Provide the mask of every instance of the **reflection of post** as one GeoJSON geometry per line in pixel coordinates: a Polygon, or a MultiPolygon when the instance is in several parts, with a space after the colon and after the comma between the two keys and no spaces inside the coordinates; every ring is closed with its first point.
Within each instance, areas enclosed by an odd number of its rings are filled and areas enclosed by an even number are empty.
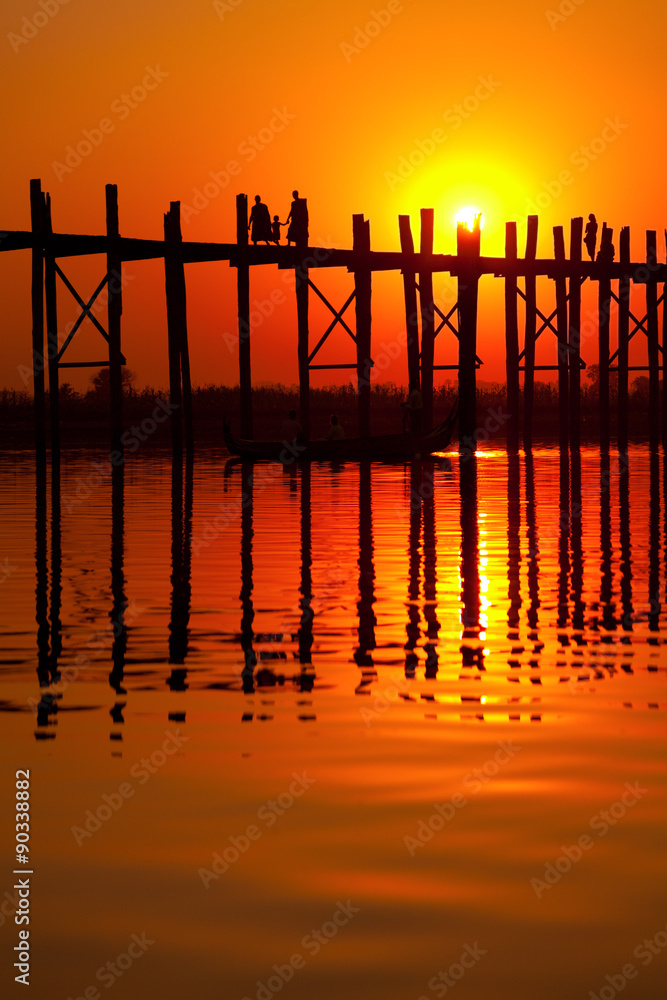
{"type": "Polygon", "coordinates": [[[111,546],[111,575],[112,607],[110,617],[113,638],[112,651],[112,668],[109,679],[110,686],[119,694],[124,694],[125,690],[122,685],[127,644],[127,627],[125,621],[125,613],[127,606],[127,600],[125,590],[124,561],[124,465],[112,466],[112,523],[111,546]]]}
{"type": "Polygon", "coordinates": [[[254,634],[253,630],[254,610],[252,599],[253,577],[253,464],[248,462],[242,462],[241,489],[241,586],[240,597],[242,609],[241,630],[241,645],[244,655],[244,665],[242,675],[244,693],[248,693],[254,690],[253,674],[257,659],[253,646],[254,634]]]}
{"type": "MultiPolygon", "coordinates": [[[[193,490],[193,456],[189,453],[185,468],[185,490],[183,490],[183,468],[181,460],[174,455],[172,465],[172,594],[169,647],[169,663],[184,665],[188,651],[188,633],[191,592],[191,545],[193,490]]],[[[183,668],[173,668],[167,683],[172,690],[185,690],[187,671],[183,668]]]]}
{"type": "MultiPolygon", "coordinates": [[[[528,558],[528,585],[529,605],[527,613],[527,620],[529,629],[534,631],[538,628],[539,590],[539,542],[537,526],[533,455],[527,451],[525,458],[526,482],[526,507],[528,558]]],[[[537,634],[530,637],[537,640],[537,634]]]]}
{"type": "Polygon", "coordinates": [[[621,576],[621,603],[623,614],[621,621],[624,631],[633,631],[632,580],[632,560],[630,534],[629,487],[629,465],[626,454],[620,453],[619,458],[619,522],[621,549],[621,560],[620,564],[621,576]]]}
{"type": "MultiPolygon", "coordinates": [[[[659,458],[657,450],[651,448],[650,459],[650,506],[649,529],[649,610],[648,619],[650,631],[659,631],[660,625],[660,577],[659,568],[660,546],[660,504],[659,481],[659,458]]],[[[657,640],[651,640],[653,644],[657,640]]]]}
{"type": "Polygon", "coordinates": [[[581,457],[581,452],[577,449],[572,451],[571,458],[571,530],[572,574],[571,582],[573,606],[572,615],[572,628],[583,631],[585,604],[583,600],[583,583],[584,569],[582,527],[581,457]]]}
{"type": "Polygon", "coordinates": [[[313,642],[312,580],[312,540],[311,509],[311,471],[310,464],[306,462],[302,464],[301,473],[301,595],[300,601],[301,613],[298,634],[299,662],[303,664],[311,664],[311,650],[313,642]]]}
{"type": "Polygon", "coordinates": [[[405,676],[414,678],[418,658],[415,650],[420,634],[419,588],[421,563],[420,552],[421,512],[421,478],[422,466],[420,461],[412,461],[410,469],[409,528],[408,541],[408,590],[407,599],[408,619],[406,627],[406,642],[404,647],[406,651],[405,666],[405,676]]]}
{"type": "Polygon", "coordinates": [[[600,453],[600,539],[601,561],[600,603],[602,610],[602,627],[607,630],[613,630],[615,626],[613,603],[612,543],[611,536],[610,462],[608,449],[602,449],[600,453]]]}
{"type": "Polygon", "coordinates": [[[426,641],[424,645],[424,651],[426,655],[425,672],[425,679],[433,679],[437,676],[439,659],[437,648],[437,643],[440,624],[437,615],[437,541],[433,474],[430,470],[425,477],[426,482],[423,483],[423,546],[424,568],[424,617],[426,624],[426,641]]]}
{"type": "Polygon", "coordinates": [[[358,618],[358,647],[354,655],[355,661],[359,667],[367,667],[372,669],[363,672],[374,676],[375,672],[370,651],[376,648],[375,633],[376,618],[374,612],[375,595],[374,586],[375,582],[371,483],[371,463],[361,461],[359,471],[359,557],[358,561],[359,573],[359,600],[357,604],[358,618]]]}
{"type": "Polygon", "coordinates": [[[521,600],[520,583],[521,551],[521,498],[520,475],[520,459],[517,453],[509,452],[508,456],[507,485],[508,509],[507,526],[508,569],[508,638],[512,640],[518,640],[519,634],[521,600]]]}
{"type": "MultiPolygon", "coordinates": [[[[558,582],[558,608],[557,627],[563,628],[567,625],[569,618],[568,590],[570,569],[569,548],[570,524],[569,487],[569,456],[567,450],[561,450],[559,456],[559,527],[558,550],[559,569],[558,582]]],[[[567,636],[560,636],[560,640],[564,645],[569,642],[567,636]]]]}
{"type": "Polygon", "coordinates": [[[479,643],[480,623],[480,593],[477,476],[476,457],[472,454],[468,456],[460,456],[460,484],[461,560],[461,587],[462,661],[464,666],[476,666],[480,671],[484,669],[482,648],[479,643]],[[465,640],[472,640],[478,645],[471,645],[465,640]]]}

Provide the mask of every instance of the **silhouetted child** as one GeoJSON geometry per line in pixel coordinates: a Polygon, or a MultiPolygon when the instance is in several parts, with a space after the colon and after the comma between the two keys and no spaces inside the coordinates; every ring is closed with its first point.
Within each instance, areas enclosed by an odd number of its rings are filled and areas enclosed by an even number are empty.
{"type": "Polygon", "coordinates": [[[279,222],[279,216],[275,215],[271,224],[272,240],[277,246],[280,242],[280,227],[288,224],[279,222]]]}
{"type": "Polygon", "coordinates": [[[595,259],[595,251],[596,247],[598,226],[595,215],[591,213],[585,229],[584,243],[587,249],[589,256],[592,261],[595,259]]]}

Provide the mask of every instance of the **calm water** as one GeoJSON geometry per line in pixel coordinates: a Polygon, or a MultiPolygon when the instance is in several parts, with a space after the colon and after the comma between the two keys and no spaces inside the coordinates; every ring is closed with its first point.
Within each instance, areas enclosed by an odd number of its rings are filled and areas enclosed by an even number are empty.
{"type": "Polygon", "coordinates": [[[34,998],[103,997],[142,998],[385,1000],[513,998],[664,998],[667,966],[664,829],[665,817],[667,538],[664,459],[636,446],[626,461],[588,449],[571,468],[552,450],[536,450],[531,462],[488,451],[460,468],[458,457],[412,466],[315,465],[302,471],[226,464],[220,453],[199,454],[194,470],[173,469],[168,455],[134,456],[117,480],[96,469],[97,453],[71,452],[63,461],[60,505],[26,454],[2,458],[0,703],[5,786],[1,945],[7,994],[13,989],[12,843],[14,771],[31,769],[31,985],[34,998]]]}

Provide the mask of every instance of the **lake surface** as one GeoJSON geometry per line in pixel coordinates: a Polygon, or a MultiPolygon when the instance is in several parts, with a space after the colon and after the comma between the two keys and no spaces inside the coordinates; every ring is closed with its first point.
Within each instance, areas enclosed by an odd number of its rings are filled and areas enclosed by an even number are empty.
{"type": "Polygon", "coordinates": [[[4,853],[0,939],[7,995],[13,995],[12,950],[19,937],[13,918],[14,771],[30,769],[31,997],[141,998],[417,1000],[454,994],[457,1000],[590,998],[662,999],[667,969],[665,818],[667,540],[665,459],[635,445],[626,458],[589,449],[568,463],[553,449],[536,449],[531,460],[491,450],[461,463],[457,455],[414,465],[226,466],[223,452],[199,452],[193,469],[173,466],[168,453],[137,454],[111,476],[97,453],[80,451],[63,456],[59,497],[26,452],[2,456],[0,700],[5,793],[1,824],[4,853]]]}

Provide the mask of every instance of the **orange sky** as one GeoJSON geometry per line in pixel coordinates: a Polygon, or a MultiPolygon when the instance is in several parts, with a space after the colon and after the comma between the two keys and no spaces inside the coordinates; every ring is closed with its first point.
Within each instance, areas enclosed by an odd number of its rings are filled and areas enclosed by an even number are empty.
{"type": "MultiPolygon", "coordinates": [[[[373,248],[398,249],[397,213],[411,213],[416,240],[419,207],[436,208],[436,251],[454,251],[454,212],[463,205],[476,204],[486,213],[481,252],[501,253],[505,220],[518,220],[520,247],[525,237],[525,215],[540,208],[540,255],[552,253],[550,227],[591,211],[615,228],[631,224],[633,258],[643,255],[645,228],[657,228],[662,260],[667,206],[659,166],[664,155],[664,43],[667,8],[642,0],[629,7],[619,0],[517,0],[509,6],[486,0],[456,9],[437,0],[380,0],[373,6],[353,0],[314,5],[303,0],[190,0],[95,1],[5,0],[1,13],[4,50],[1,66],[5,127],[0,228],[29,229],[28,179],[39,176],[52,196],[56,231],[103,233],[105,184],[118,183],[122,235],[162,238],[163,215],[172,199],[184,204],[184,239],[233,240],[235,193],[258,194],[284,221],[294,186],[309,200],[311,244],[351,246],[351,213],[362,212],[370,219],[373,248]],[[87,138],[97,142],[77,164],[66,152],[87,138]],[[231,160],[235,176],[224,176],[231,160]]],[[[235,275],[225,263],[187,268],[192,369],[195,383],[237,381],[236,357],[223,336],[235,334],[235,275]]],[[[122,346],[139,385],[167,383],[167,360],[162,262],[127,263],[122,346]]],[[[273,290],[276,307],[253,332],[253,380],[292,382],[297,378],[294,300],[284,273],[270,267],[252,272],[251,303],[265,304],[273,290]]],[[[30,253],[0,256],[4,343],[0,385],[27,388],[19,368],[30,364],[30,253]]],[[[480,285],[480,379],[503,379],[501,283],[487,277],[480,285]]],[[[403,328],[400,274],[374,277],[374,355],[397,340],[403,328]]],[[[86,299],[102,276],[101,260],[60,262],[86,299]]],[[[103,357],[101,337],[92,330],[78,334],[68,360],[103,357]]],[[[352,342],[340,329],[317,361],[353,361],[352,342]]],[[[344,272],[314,278],[339,306],[353,286],[344,272]]],[[[380,377],[404,383],[406,362],[403,350],[380,377]]],[[[313,345],[329,320],[313,302],[310,321],[313,345]]],[[[61,328],[76,316],[64,287],[58,302],[61,328]]],[[[436,344],[436,362],[456,361],[452,338],[436,344]]],[[[437,277],[436,297],[443,306],[454,304],[452,285],[437,277]]],[[[349,378],[349,373],[314,374],[313,385],[349,378]]],[[[554,290],[545,284],[543,309],[551,311],[554,290]]],[[[62,374],[84,388],[89,373],[62,374]]]]}

